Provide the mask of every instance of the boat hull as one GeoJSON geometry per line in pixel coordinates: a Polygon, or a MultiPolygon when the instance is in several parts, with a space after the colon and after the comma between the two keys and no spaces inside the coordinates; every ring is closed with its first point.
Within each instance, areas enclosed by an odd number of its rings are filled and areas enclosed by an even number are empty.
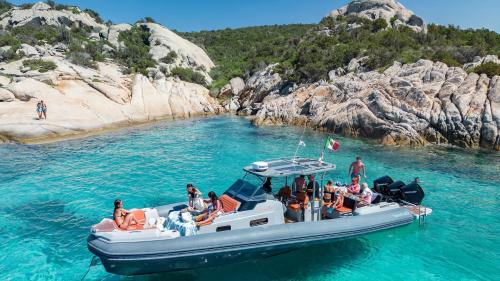
{"type": "Polygon", "coordinates": [[[399,208],[373,214],[360,216],[355,216],[329,220],[254,227],[249,229],[236,230],[170,239],[159,239],[151,241],[113,242],[91,234],[88,238],[88,247],[91,252],[100,258],[106,270],[111,273],[122,275],[139,275],[155,273],[196,269],[204,267],[217,266],[257,259],[289,252],[311,244],[326,243],[341,239],[345,239],[410,224],[414,219],[413,215],[405,208],[399,208]]]}

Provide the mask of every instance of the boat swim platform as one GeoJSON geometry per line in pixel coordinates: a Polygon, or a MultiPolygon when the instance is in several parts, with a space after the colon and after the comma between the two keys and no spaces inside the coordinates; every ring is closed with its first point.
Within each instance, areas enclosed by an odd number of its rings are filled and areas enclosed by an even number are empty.
{"type": "Polygon", "coordinates": [[[276,159],[278,160],[265,161],[268,165],[268,169],[262,171],[260,170],[256,170],[251,166],[246,166],[243,170],[249,173],[262,177],[284,177],[298,175],[314,175],[328,172],[336,169],[336,165],[318,160],[319,159],[305,158],[291,158],[289,159],[276,159]]]}

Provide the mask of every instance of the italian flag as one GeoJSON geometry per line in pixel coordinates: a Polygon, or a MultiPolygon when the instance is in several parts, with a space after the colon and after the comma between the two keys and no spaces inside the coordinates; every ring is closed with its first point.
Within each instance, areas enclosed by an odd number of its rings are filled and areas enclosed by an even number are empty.
{"type": "Polygon", "coordinates": [[[330,137],[326,139],[325,147],[329,149],[329,150],[336,151],[340,148],[340,143],[334,140],[334,139],[330,137]]]}

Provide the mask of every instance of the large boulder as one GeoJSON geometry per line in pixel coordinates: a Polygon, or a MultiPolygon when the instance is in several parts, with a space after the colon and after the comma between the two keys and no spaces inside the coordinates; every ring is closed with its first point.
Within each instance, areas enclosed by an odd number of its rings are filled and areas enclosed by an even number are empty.
{"type": "Polygon", "coordinates": [[[15,97],[13,93],[6,89],[2,88],[0,88],[0,102],[7,102],[14,101],[15,99],[15,97]]]}
{"type": "Polygon", "coordinates": [[[24,56],[30,58],[39,56],[39,52],[38,52],[37,48],[31,46],[27,44],[21,44],[21,47],[15,52],[18,54],[24,54],[24,56]]]}
{"type": "Polygon", "coordinates": [[[155,23],[143,23],[142,25],[146,26],[150,33],[151,34],[149,39],[151,48],[150,53],[155,60],[160,61],[169,55],[169,53],[173,52],[178,56],[173,62],[168,64],[166,67],[170,69],[177,66],[190,68],[203,74],[209,83],[212,81],[208,73],[214,66],[214,64],[207,54],[201,48],[189,41],[181,37],[165,27],[155,23]]]}
{"type": "Polygon", "coordinates": [[[464,64],[463,68],[466,70],[469,70],[486,63],[491,63],[500,64],[500,59],[495,55],[486,55],[488,56],[480,57],[478,56],[474,58],[473,62],[468,63],[464,64]]]}
{"type": "Polygon", "coordinates": [[[375,20],[380,18],[386,20],[389,25],[393,20],[395,26],[403,25],[407,26],[417,32],[427,31],[427,26],[423,20],[423,19],[417,16],[411,11],[395,0],[354,0],[344,7],[334,10],[327,15],[331,17],[346,16],[350,15],[365,18],[371,20],[375,20]]]}

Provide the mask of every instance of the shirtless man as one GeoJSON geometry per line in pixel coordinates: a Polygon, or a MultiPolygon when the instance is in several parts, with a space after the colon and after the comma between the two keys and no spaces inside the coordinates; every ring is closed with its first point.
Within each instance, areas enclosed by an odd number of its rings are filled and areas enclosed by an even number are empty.
{"type": "Polygon", "coordinates": [[[364,178],[368,178],[366,176],[365,169],[365,165],[362,161],[361,163],[361,157],[359,156],[357,156],[355,162],[352,162],[349,168],[349,173],[351,177],[351,178],[356,177],[361,177],[361,173],[362,173],[364,178]]]}

